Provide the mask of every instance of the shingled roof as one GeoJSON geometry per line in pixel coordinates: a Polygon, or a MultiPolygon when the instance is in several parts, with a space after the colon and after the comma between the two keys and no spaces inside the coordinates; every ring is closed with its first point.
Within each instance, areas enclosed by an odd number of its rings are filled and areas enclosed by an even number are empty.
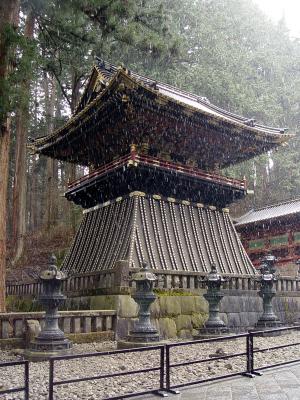
{"type": "Polygon", "coordinates": [[[247,225],[249,225],[281,217],[284,217],[295,214],[300,213],[300,199],[294,199],[289,201],[284,202],[273,205],[269,205],[262,208],[252,210],[240,217],[236,219],[236,227],[247,225]]]}
{"type": "Polygon", "coordinates": [[[84,273],[101,270],[113,269],[117,260],[128,260],[130,268],[139,268],[143,259],[147,261],[151,269],[198,272],[208,272],[212,264],[216,264],[220,272],[226,274],[251,274],[255,272],[251,262],[246,253],[234,228],[227,209],[218,210],[214,207],[205,207],[201,204],[193,204],[186,201],[177,201],[172,198],[165,199],[155,195],[151,196],[140,192],[134,192],[127,196],[121,197],[85,211],[83,220],[72,245],[62,265],[62,269],[69,274],[84,273]]]}
{"type": "Polygon", "coordinates": [[[93,69],[91,76],[74,115],[61,127],[48,136],[38,138],[31,143],[30,147],[38,153],[55,158],[84,165],[99,166],[112,161],[116,155],[121,156],[127,154],[130,144],[150,143],[151,151],[167,151],[177,157],[194,159],[201,168],[214,168],[216,163],[223,167],[254,157],[286,142],[292,135],[286,134],[284,130],[261,125],[250,119],[226,111],[210,103],[207,99],[142,76],[127,69],[99,60],[93,69]]]}

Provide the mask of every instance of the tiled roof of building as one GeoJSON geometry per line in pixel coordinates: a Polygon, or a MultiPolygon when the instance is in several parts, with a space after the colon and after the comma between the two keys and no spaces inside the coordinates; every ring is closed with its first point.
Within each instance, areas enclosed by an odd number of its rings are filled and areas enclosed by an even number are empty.
{"type": "Polygon", "coordinates": [[[300,199],[296,199],[285,202],[267,206],[259,209],[255,209],[250,211],[242,216],[236,220],[236,226],[240,226],[245,225],[257,223],[263,221],[295,214],[300,212],[300,199]]]}
{"type": "Polygon", "coordinates": [[[122,197],[85,211],[83,220],[68,254],[63,262],[62,269],[70,275],[95,271],[112,269],[118,260],[129,261],[129,268],[138,268],[144,259],[148,263],[151,269],[198,272],[208,272],[214,263],[218,268],[219,272],[226,274],[254,274],[254,268],[243,247],[233,225],[227,209],[220,211],[213,207],[205,207],[201,204],[192,204],[186,201],[177,201],[172,198],[164,199],[159,196],[152,196],[139,192],[133,192],[130,196],[122,197]]]}
{"type": "MultiPolygon", "coordinates": [[[[253,119],[240,116],[236,114],[229,112],[214,105],[205,97],[193,94],[177,88],[168,84],[163,83],[136,73],[132,71],[128,71],[131,77],[151,88],[155,88],[158,92],[170,98],[200,111],[202,111],[216,117],[220,117],[231,122],[241,123],[255,128],[255,130],[267,133],[284,133],[286,129],[269,127],[255,123],[253,119]]],[[[109,81],[118,71],[118,67],[108,62],[98,58],[97,67],[98,71],[109,81]]]]}
{"type": "Polygon", "coordinates": [[[289,140],[293,135],[285,133],[285,129],[268,127],[257,123],[253,118],[245,118],[224,110],[212,104],[205,98],[137,74],[125,68],[115,66],[99,59],[93,70],[86,88],[72,117],[62,126],[49,135],[33,140],[29,147],[38,153],[65,161],[96,167],[112,161],[116,155],[122,156],[128,151],[130,144],[151,143],[150,147],[158,152],[167,151],[177,157],[191,157],[203,168],[213,169],[217,162],[220,168],[246,160],[283,144],[289,140]]]}

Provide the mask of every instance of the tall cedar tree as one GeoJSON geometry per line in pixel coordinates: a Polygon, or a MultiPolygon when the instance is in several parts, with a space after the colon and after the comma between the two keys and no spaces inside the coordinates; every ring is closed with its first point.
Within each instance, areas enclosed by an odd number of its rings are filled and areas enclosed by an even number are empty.
{"type": "Polygon", "coordinates": [[[26,146],[28,129],[29,113],[29,103],[30,87],[32,48],[30,41],[33,39],[34,27],[34,23],[35,19],[32,11],[30,11],[26,19],[24,33],[25,40],[28,42],[24,49],[23,56],[23,63],[27,67],[24,73],[22,81],[20,82],[21,90],[20,89],[21,94],[16,112],[16,147],[15,151],[16,155],[15,164],[15,171],[13,189],[13,201],[12,224],[12,242],[14,246],[12,265],[14,265],[19,260],[22,255],[24,247],[24,238],[26,231],[26,199],[27,179],[26,172],[27,168],[26,151],[26,146]]]}
{"type": "Polygon", "coordinates": [[[12,59],[14,36],[18,26],[18,22],[19,4],[18,0],[2,0],[0,3],[0,172],[1,170],[0,179],[0,312],[5,312],[6,308],[5,301],[5,282],[6,260],[6,222],[7,216],[6,209],[8,181],[9,146],[10,142],[11,124],[9,113],[9,99],[7,99],[9,86],[9,76],[13,68],[12,59]]]}

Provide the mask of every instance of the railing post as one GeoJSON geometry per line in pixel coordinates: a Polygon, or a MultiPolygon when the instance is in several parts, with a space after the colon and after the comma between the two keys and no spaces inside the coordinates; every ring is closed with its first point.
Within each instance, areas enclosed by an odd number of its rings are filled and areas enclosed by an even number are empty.
{"type": "Polygon", "coordinates": [[[252,377],[256,375],[259,376],[263,375],[261,373],[254,370],[254,333],[250,331],[249,331],[248,335],[249,345],[249,352],[247,351],[248,356],[249,368],[249,370],[247,367],[247,372],[250,371],[249,374],[252,377]]]}
{"type": "Polygon", "coordinates": [[[248,333],[248,335],[246,337],[246,345],[247,361],[247,374],[251,374],[251,369],[252,371],[251,364],[251,359],[250,342],[250,333],[248,333]]]}
{"type": "Polygon", "coordinates": [[[170,350],[168,345],[165,346],[166,352],[166,388],[169,392],[170,388],[170,350]]]}
{"type": "Polygon", "coordinates": [[[241,375],[243,375],[252,378],[256,375],[262,375],[259,373],[254,371],[254,353],[253,340],[254,334],[250,331],[249,331],[246,337],[246,346],[247,366],[247,371],[241,375]]]}
{"type": "Polygon", "coordinates": [[[54,376],[54,361],[55,360],[51,359],[49,361],[49,395],[48,400],[53,400],[53,386],[54,376]]]}
{"type": "Polygon", "coordinates": [[[251,371],[249,372],[253,373],[254,369],[254,356],[253,349],[254,351],[253,344],[253,333],[251,332],[249,332],[249,351],[250,363],[250,367],[251,371]]]}
{"type": "Polygon", "coordinates": [[[165,365],[165,348],[163,345],[160,350],[160,390],[162,390],[164,389],[164,385],[165,365]]]}
{"type": "Polygon", "coordinates": [[[29,361],[25,361],[24,368],[24,377],[25,385],[24,394],[24,398],[25,400],[29,400],[29,361]]]}

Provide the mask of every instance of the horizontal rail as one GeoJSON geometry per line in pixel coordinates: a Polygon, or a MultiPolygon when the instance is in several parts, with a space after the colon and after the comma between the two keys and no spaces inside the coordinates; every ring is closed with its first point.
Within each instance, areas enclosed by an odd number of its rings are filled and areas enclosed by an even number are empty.
{"type": "Polygon", "coordinates": [[[278,328],[262,330],[258,330],[252,331],[254,330],[249,331],[249,335],[250,334],[253,336],[260,336],[263,334],[267,333],[271,333],[283,331],[298,330],[300,330],[300,324],[298,325],[290,326],[278,328]]]}
{"type": "Polygon", "coordinates": [[[255,368],[255,371],[259,371],[264,370],[271,368],[287,365],[289,365],[300,361],[299,357],[298,359],[293,360],[279,363],[271,364],[267,366],[255,368]]]}
{"type": "Polygon", "coordinates": [[[159,392],[159,391],[164,389],[164,384],[165,364],[164,359],[165,351],[163,345],[157,345],[148,347],[128,349],[102,352],[72,355],[68,355],[52,357],[49,360],[49,400],[54,400],[54,387],[59,385],[90,381],[131,375],[138,374],[145,374],[145,373],[158,371],[160,372],[159,385],[147,390],[134,393],[129,393],[111,397],[108,399],[113,399],[126,398],[134,396],[141,396],[147,394],[159,392]],[[133,370],[120,372],[115,372],[106,374],[66,379],[57,381],[54,380],[54,363],[61,361],[86,358],[106,356],[142,352],[149,352],[155,350],[159,350],[160,355],[159,360],[159,366],[133,370]]]}
{"type": "Polygon", "coordinates": [[[5,394],[13,393],[23,391],[25,390],[25,386],[21,386],[23,387],[18,387],[10,389],[2,390],[0,390],[0,395],[5,394]]]}
{"type": "Polygon", "coordinates": [[[228,355],[221,356],[219,357],[213,357],[199,360],[195,360],[183,362],[181,363],[169,364],[170,367],[176,367],[188,365],[197,364],[214,361],[228,359],[243,356],[247,355],[246,351],[241,353],[237,353],[228,355]]]}
{"type": "Polygon", "coordinates": [[[167,344],[166,346],[170,348],[172,347],[185,346],[193,344],[204,343],[217,342],[229,340],[234,340],[240,338],[249,336],[248,335],[248,333],[243,333],[241,334],[231,335],[216,337],[217,338],[200,339],[192,341],[186,341],[182,343],[177,342],[175,343],[167,344]]]}
{"type": "Polygon", "coordinates": [[[300,344],[299,342],[293,343],[288,343],[283,345],[273,346],[268,348],[256,349],[254,351],[253,345],[253,341],[254,337],[261,335],[269,334],[288,331],[294,331],[292,330],[299,331],[300,326],[294,326],[292,327],[286,327],[271,329],[260,331],[253,331],[249,332],[249,337],[252,342],[252,352],[251,356],[252,360],[252,364],[251,373],[255,373],[257,371],[264,370],[269,368],[287,365],[300,361],[300,358],[293,360],[286,361],[278,363],[274,363],[261,367],[254,367],[254,360],[255,354],[270,351],[287,348],[295,346],[299,346],[300,344]]]}
{"type": "Polygon", "coordinates": [[[184,386],[188,386],[211,381],[245,374],[249,369],[248,364],[249,366],[248,358],[249,360],[249,350],[248,343],[249,333],[243,333],[245,334],[230,335],[214,338],[203,339],[181,343],[174,343],[166,345],[166,389],[167,391],[184,386]],[[246,360],[247,368],[241,370],[235,373],[222,375],[212,378],[204,378],[196,380],[178,384],[171,384],[171,369],[191,365],[212,362],[219,360],[224,360],[229,359],[246,356],[246,360]],[[242,352],[201,359],[199,360],[186,360],[182,362],[171,363],[170,358],[170,352],[173,348],[194,345],[199,345],[203,344],[212,343],[235,340],[242,338],[246,338],[246,342],[247,344],[245,352],[242,352]]]}
{"type": "Polygon", "coordinates": [[[5,368],[17,366],[24,365],[24,385],[13,388],[2,390],[0,390],[0,396],[4,394],[7,394],[19,392],[24,392],[24,400],[29,400],[29,361],[25,360],[21,361],[15,361],[1,362],[0,365],[0,369],[5,368]]]}
{"type": "Polygon", "coordinates": [[[283,345],[275,346],[274,346],[267,348],[257,349],[253,350],[253,353],[265,352],[280,349],[295,346],[300,345],[300,342],[296,342],[298,343],[291,343],[283,345]]]}
{"type": "Polygon", "coordinates": [[[175,388],[173,389],[177,388],[194,385],[204,383],[215,381],[226,378],[234,377],[242,375],[246,373],[248,371],[243,371],[241,372],[228,374],[220,376],[210,378],[202,379],[194,381],[190,381],[189,383],[185,383],[173,385],[172,386],[170,389],[175,388]]]}
{"type": "Polygon", "coordinates": [[[118,372],[110,374],[98,375],[86,377],[78,378],[68,379],[61,381],[55,381],[54,384],[57,385],[67,384],[80,382],[85,381],[109,378],[121,376],[125,376],[129,375],[138,374],[146,372],[150,372],[160,370],[160,367],[156,367],[154,368],[150,368],[135,370],[123,372],[118,372]]]}
{"type": "Polygon", "coordinates": [[[145,347],[130,349],[124,349],[100,352],[89,353],[77,354],[64,355],[60,356],[51,357],[50,360],[58,361],[65,360],[83,358],[87,358],[101,356],[106,356],[118,354],[137,352],[148,352],[152,350],[158,350],[164,347],[163,345],[156,345],[158,346],[153,346],[145,347]]]}
{"type": "MultiPolygon", "coordinates": [[[[49,360],[49,400],[54,400],[54,387],[65,384],[71,384],[96,380],[139,374],[146,374],[152,372],[160,372],[159,385],[155,383],[152,388],[144,391],[126,393],[121,395],[105,398],[111,400],[120,398],[126,398],[167,391],[171,391],[176,388],[220,380],[224,378],[236,377],[240,375],[253,376],[259,371],[274,367],[278,367],[295,363],[300,361],[300,358],[275,363],[259,367],[254,367],[255,356],[256,354],[300,345],[300,342],[290,343],[276,346],[254,349],[253,339],[258,336],[280,332],[299,331],[300,325],[296,326],[276,328],[257,331],[250,331],[246,333],[221,337],[176,343],[146,347],[89,353],[83,354],[74,354],[51,357],[49,360]],[[126,371],[119,371],[106,373],[98,375],[77,377],[54,381],[54,367],[56,362],[95,357],[99,357],[112,356],[121,354],[144,353],[148,353],[152,351],[159,351],[159,365],[126,371]],[[177,368],[192,365],[217,361],[246,356],[247,368],[240,366],[238,371],[231,373],[217,376],[191,380],[187,376],[187,381],[183,383],[177,383],[171,384],[171,370],[177,368]],[[195,360],[196,359],[189,360],[185,359],[181,362],[171,362],[170,352],[174,348],[181,348],[192,345],[197,345],[213,343],[234,341],[241,338],[246,338],[246,351],[195,360]]],[[[6,389],[0,391],[0,395],[24,391],[24,395],[25,400],[29,399],[29,361],[8,361],[0,363],[0,368],[4,368],[16,366],[24,365],[24,386],[6,389]]]]}

